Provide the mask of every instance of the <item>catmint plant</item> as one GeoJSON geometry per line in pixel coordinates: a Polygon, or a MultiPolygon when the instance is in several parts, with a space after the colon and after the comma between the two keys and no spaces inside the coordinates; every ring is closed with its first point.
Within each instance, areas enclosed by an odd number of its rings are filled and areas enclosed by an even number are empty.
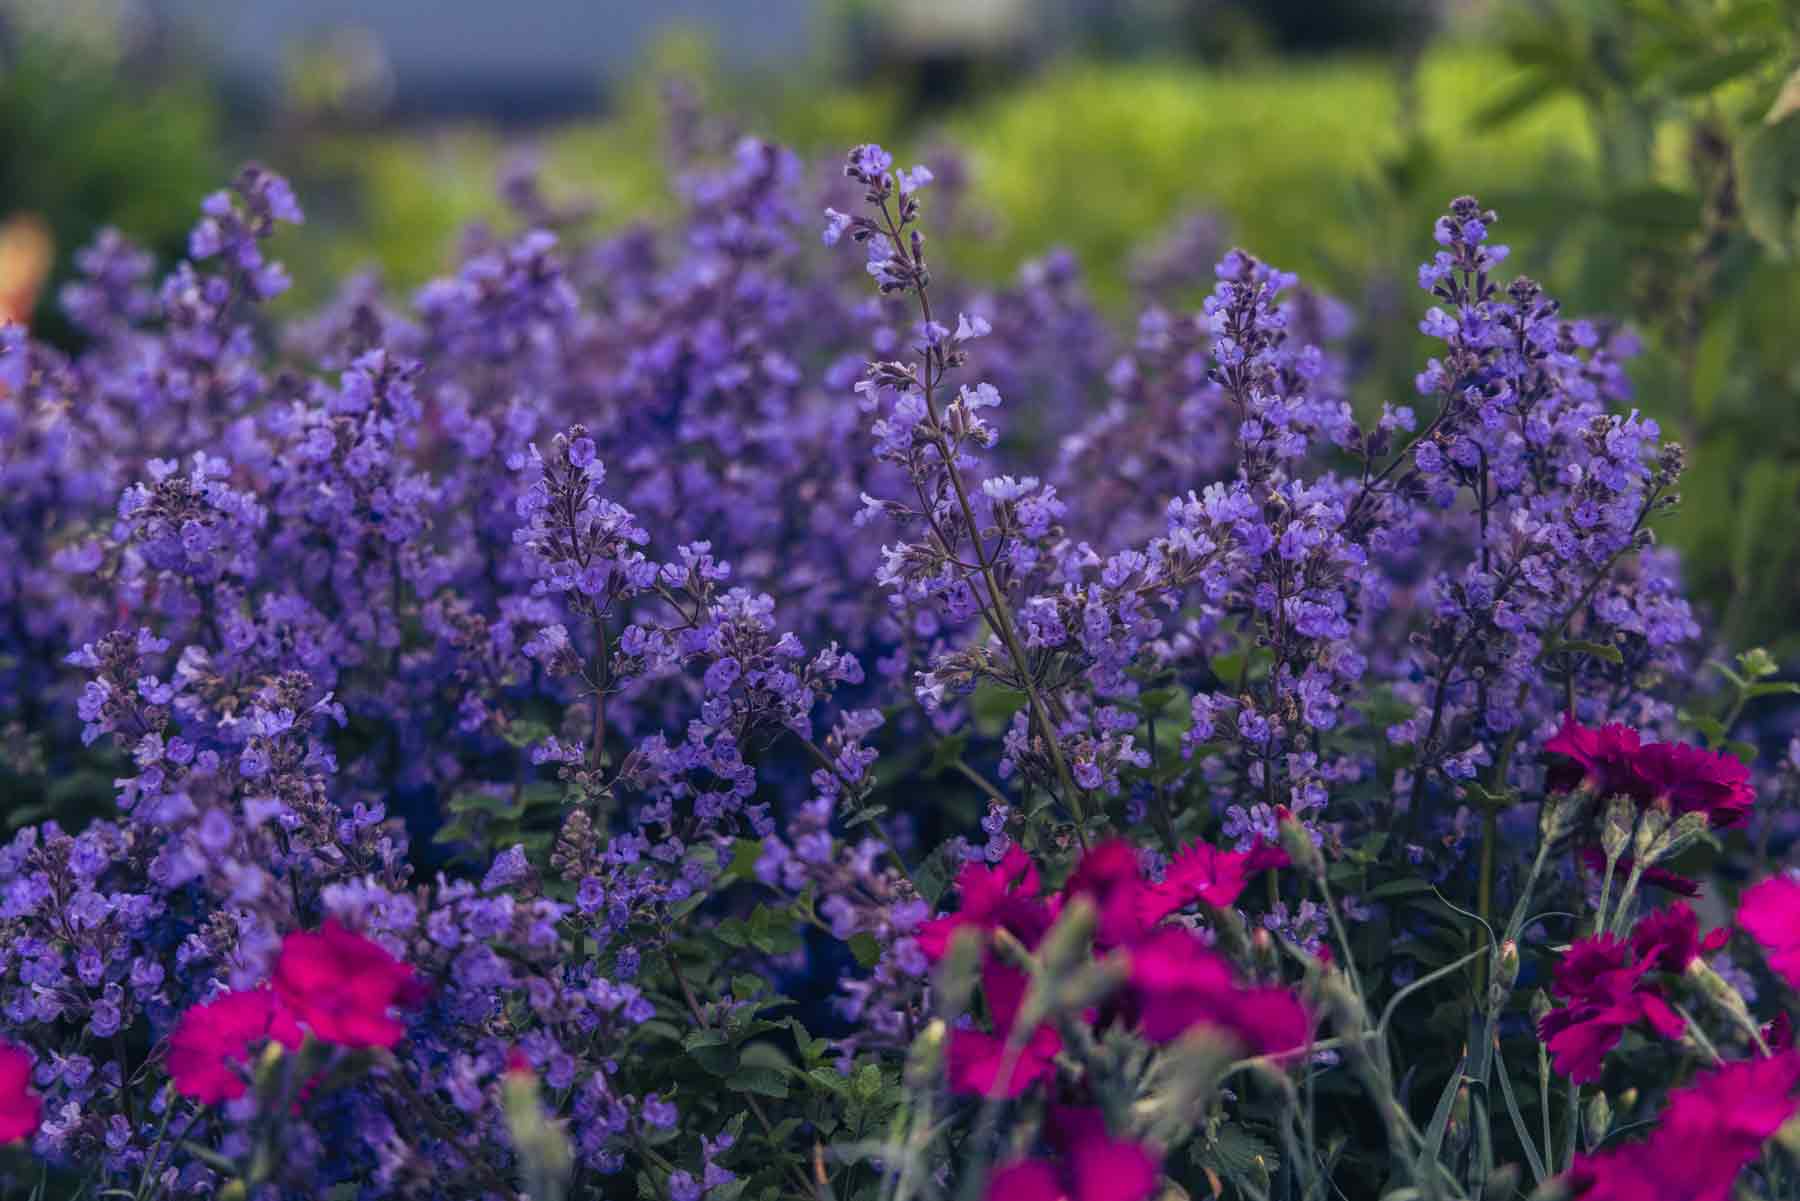
{"type": "Polygon", "coordinates": [[[1498,214],[1462,197],[1435,224],[1418,327],[1433,344],[1412,395],[1358,411],[1348,310],[1194,221],[1142,266],[1143,315],[1121,328],[1087,298],[1075,263],[1052,253],[1001,287],[964,280],[926,253],[934,220],[971,221],[955,156],[908,168],[871,143],[829,172],[709,118],[677,94],[670,146],[678,212],[604,235],[516,160],[501,183],[513,218],[469,234],[453,271],[405,297],[358,276],[318,312],[277,319],[280,230],[303,216],[284,180],[256,166],[204,203],[185,257],[164,276],[118,232],[99,235],[63,301],[86,343],[73,354],[0,332],[0,785],[9,796],[0,889],[0,1193],[42,1198],[1021,1199],[1790,1196],[1799,1069],[1789,1012],[1800,929],[1784,855],[1800,757],[1758,756],[1749,714],[1789,691],[1766,651],[1718,664],[1655,525],[1678,500],[1684,453],[1631,404],[1631,331],[1608,319],[1570,319],[1533,281],[1503,278],[1498,214]]]}

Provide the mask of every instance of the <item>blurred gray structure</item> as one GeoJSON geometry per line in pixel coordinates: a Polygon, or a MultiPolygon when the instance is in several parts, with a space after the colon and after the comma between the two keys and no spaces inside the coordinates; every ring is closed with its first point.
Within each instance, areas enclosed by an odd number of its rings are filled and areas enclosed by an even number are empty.
{"type": "Polygon", "coordinates": [[[754,68],[789,62],[809,52],[825,0],[173,0],[0,0],[0,13],[15,25],[46,27],[93,42],[174,55],[202,67],[243,100],[274,102],[291,82],[296,53],[309,55],[309,67],[342,73],[347,86],[377,87],[395,116],[476,113],[490,118],[527,120],[592,109],[610,86],[631,74],[661,35],[679,28],[703,29],[725,66],[754,68]]]}

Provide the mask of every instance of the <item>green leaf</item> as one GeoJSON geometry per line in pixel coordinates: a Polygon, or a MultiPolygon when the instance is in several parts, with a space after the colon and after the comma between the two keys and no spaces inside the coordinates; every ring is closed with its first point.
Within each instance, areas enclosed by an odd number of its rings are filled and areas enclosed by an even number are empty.
{"type": "Polygon", "coordinates": [[[1711,91],[1720,85],[1755,70],[1770,59],[1775,49],[1771,45],[1747,47],[1719,54],[1703,55],[1697,60],[1671,73],[1668,78],[1668,86],[1676,95],[1689,96],[1711,91]]]}
{"type": "Polygon", "coordinates": [[[1027,699],[1026,694],[1022,691],[989,685],[983,685],[975,690],[969,701],[970,712],[980,732],[994,734],[1001,732],[1011,720],[1014,713],[1025,706],[1027,699]]]}
{"type": "Polygon", "coordinates": [[[968,731],[960,731],[936,741],[925,774],[927,778],[936,778],[946,771],[951,769],[964,753],[969,740],[968,731]]]}
{"type": "Polygon", "coordinates": [[[833,1068],[821,1066],[812,1069],[805,1074],[811,1081],[833,1095],[840,1095],[847,1091],[849,1085],[847,1078],[833,1068]]]}
{"type": "Polygon", "coordinates": [[[1657,185],[1631,189],[1611,197],[1606,204],[1606,213],[1612,224],[1673,233],[1697,229],[1700,223],[1701,201],[1696,195],[1657,185]]]}
{"type": "Polygon", "coordinates": [[[1478,130],[1488,130],[1512,122],[1555,95],[1563,86],[1562,82],[1550,75],[1533,72],[1513,82],[1498,96],[1478,110],[1470,119],[1471,126],[1478,130]]]}
{"type": "Polygon", "coordinates": [[[960,861],[952,863],[949,844],[942,844],[931,852],[913,871],[913,883],[921,898],[934,908],[938,907],[960,865],[960,861]]]}
{"type": "Polygon", "coordinates": [[[880,945],[872,934],[865,931],[854,934],[847,944],[860,967],[870,969],[879,961],[881,952],[880,945]]]}
{"type": "Polygon", "coordinates": [[[1738,325],[1732,313],[1725,311],[1707,323],[1696,348],[1690,393],[1690,401],[1697,416],[1704,420],[1715,413],[1737,361],[1738,325]]]}
{"type": "Polygon", "coordinates": [[[755,878],[756,865],[762,854],[762,844],[756,840],[739,838],[734,843],[731,861],[724,874],[730,880],[750,880],[755,878]]]}
{"type": "Polygon", "coordinates": [[[1576,653],[1583,654],[1615,664],[1621,664],[1624,656],[1617,647],[1610,644],[1581,640],[1568,640],[1556,643],[1551,653],[1576,653]]]}
{"type": "MultiPolygon", "coordinates": [[[[1735,584],[1741,589],[1752,585],[1767,554],[1770,531],[1781,529],[1793,511],[1800,488],[1800,471],[1776,459],[1760,459],[1749,464],[1743,472],[1736,528],[1732,531],[1731,564],[1735,584]]],[[[1800,188],[1800,117],[1791,122],[1796,126],[1795,186],[1800,188]]],[[[1728,673],[1736,684],[1744,684],[1732,673],[1728,673]]]]}
{"type": "Polygon", "coordinates": [[[716,1076],[729,1076],[737,1067],[737,1052],[727,1037],[715,1031],[705,1030],[691,1033],[683,1041],[684,1050],[707,1072],[716,1076]]]}
{"type": "Polygon", "coordinates": [[[1791,109],[1783,109],[1779,100],[1768,121],[1740,143],[1738,154],[1741,204],[1748,229],[1776,258],[1786,260],[1794,251],[1796,235],[1795,213],[1800,206],[1800,116],[1791,109]]]}
{"type": "Polygon", "coordinates": [[[1183,695],[1180,689],[1169,687],[1148,690],[1138,697],[1136,702],[1139,712],[1147,716],[1161,717],[1166,715],[1165,711],[1183,695]]]}
{"type": "Polygon", "coordinates": [[[741,1068],[733,1073],[724,1083],[743,1093],[755,1093],[761,1097],[787,1097],[787,1079],[773,1068],[741,1068]]]}
{"type": "Polygon", "coordinates": [[[881,1091],[882,1079],[879,1067],[872,1063],[864,1065],[853,1074],[850,1080],[850,1091],[853,1099],[866,1104],[876,1099],[881,1091]]]}
{"type": "Polygon", "coordinates": [[[852,811],[845,819],[845,826],[851,828],[876,821],[888,811],[888,806],[880,804],[875,804],[852,811]]]}
{"type": "Polygon", "coordinates": [[[1401,877],[1378,885],[1364,894],[1366,899],[1386,899],[1433,892],[1433,886],[1430,881],[1412,877],[1401,877]]]}
{"type": "Polygon", "coordinates": [[[502,732],[502,738],[510,745],[516,748],[523,748],[543,740],[553,732],[550,726],[543,722],[522,719],[510,721],[502,732]]]}
{"type": "Polygon", "coordinates": [[[1457,1093],[1464,1081],[1464,1071],[1468,1058],[1466,1051],[1460,1058],[1439,1099],[1430,1124],[1425,1133],[1424,1146],[1419,1155],[1415,1177],[1431,1177],[1441,1170],[1439,1156],[1457,1093]]]}

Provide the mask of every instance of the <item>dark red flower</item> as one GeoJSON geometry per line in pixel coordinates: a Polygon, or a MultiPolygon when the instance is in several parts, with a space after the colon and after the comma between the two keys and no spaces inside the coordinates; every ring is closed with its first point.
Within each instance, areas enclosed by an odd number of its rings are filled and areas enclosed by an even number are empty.
{"type": "Polygon", "coordinates": [[[1585,781],[1596,795],[1607,796],[1630,791],[1630,759],[1639,750],[1640,740],[1636,731],[1620,724],[1610,724],[1596,730],[1577,723],[1572,714],[1566,714],[1559,732],[1544,744],[1544,750],[1566,757],[1571,763],[1549,765],[1547,782],[1552,791],[1570,791],[1585,781]]]}
{"type": "Polygon", "coordinates": [[[1229,962],[1184,929],[1169,927],[1158,931],[1131,950],[1131,972],[1125,999],[1126,1017],[1135,1021],[1144,1037],[1154,1043],[1169,1043],[1193,1028],[1204,1026],[1227,1033],[1252,1054],[1276,1054],[1297,1049],[1307,1042],[1310,1026],[1308,1015],[1298,999],[1286,988],[1240,985],[1229,962]]]}
{"type": "Polygon", "coordinates": [[[1538,1032],[1554,1058],[1557,1071],[1580,1083],[1592,1082],[1600,1078],[1605,1055],[1615,1047],[1626,1029],[1643,1022],[1663,1038],[1678,1038],[1686,1027],[1646,976],[1662,957],[1678,958],[1682,950],[1661,940],[1680,936],[1680,922],[1660,924],[1645,934],[1643,946],[1651,952],[1648,959],[1639,953],[1635,941],[1630,944],[1609,934],[1576,941],[1555,967],[1551,991],[1567,1003],[1542,1017],[1538,1032]]]}
{"type": "Polygon", "coordinates": [[[33,1063],[31,1056],[25,1049],[0,1041],[0,1145],[26,1139],[39,1128],[43,1099],[29,1087],[33,1063]]]}
{"type": "Polygon", "coordinates": [[[1585,1201],[1728,1201],[1738,1174],[1759,1156],[1763,1145],[1800,1107],[1793,1094],[1800,1081],[1800,1055],[1790,1051],[1770,1057],[1730,1062],[1698,1078],[1694,1084],[1673,1094],[1655,1131],[1642,1143],[1620,1145],[1593,1155],[1578,1155],[1568,1178],[1575,1194],[1585,1201]]]}
{"type": "Polygon", "coordinates": [[[1155,1191],[1161,1158],[1145,1143],[1111,1137],[1100,1109],[1091,1108],[1052,1107],[1046,1119],[1045,1140],[1058,1154],[1057,1160],[1019,1160],[996,1171],[988,1182],[985,1201],[1143,1201],[1155,1191]]]}
{"type": "Polygon", "coordinates": [[[950,1088],[957,1093],[1018,1098],[1037,1081],[1054,1073],[1054,1058],[1063,1045],[1055,1028],[1041,1023],[1030,1032],[1019,1049],[1009,1055],[1008,1048],[1029,983],[1025,973],[990,956],[983,967],[983,989],[993,1027],[992,1034],[966,1028],[952,1029],[947,1049],[947,1066],[950,1088]]]}
{"type": "Polygon", "coordinates": [[[980,863],[967,864],[956,880],[961,902],[959,912],[924,922],[916,935],[918,946],[930,961],[937,962],[945,955],[956,932],[966,926],[984,932],[1003,927],[1028,947],[1035,947],[1052,922],[1054,916],[1048,905],[1039,899],[1040,881],[1035,864],[1024,850],[1015,844],[1009,848],[998,866],[990,868],[980,863]]]}
{"type": "Polygon", "coordinates": [[[297,1019],[321,1040],[350,1048],[392,1047],[404,1034],[403,1026],[390,1012],[395,1006],[417,1000],[419,987],[411,968],[368,939],[329,920],[316,932],[293,932],[285,938],[274,976],[275,993],[297,1019]]]}
{"type": "Polygon", "coordinates": [[[177,1091],[206,1105],[242,1097],[248,1087],[241,1069],[253,1060],[256,1046],[270,1038],[293,1050],[304,1040],[293,1015],[275,994],[266,988],[227,994],[185,1010],[169,1039],[168,1067],[177,1091]]]}
{"type": "Polygon", "coordinates": [[[1552,790],[1566,790],[1584,779],[1598,796],[1625,795],[1644,805],[1663,799],[1677,815],[1692,812],[1705,812],[1712,829],[1735,827],[1746,820],[1754,798],[1747,766],[1734,756],[1677,742],[1641,743],[1637,732],[1620,725],[1609,725],[1595,731],[1566,716],[1561,730],[1544,744],[1546,750],[1566,757],[1572,764],[1552,764],[1547,779],[1552,790]]]}
{"type": "Polygon", "coordinates": [[[1224,850],[1204,842],[1192,843],[1177,854],[1166,872],[1163,882],[1149,891],[1154,921],[1200,901],[1219,909],[1234,904],[1250,881],[1261,871],[1287,866],[1290,860],[1285,851],[1258,838],[1249,850],[1241,852],[1224,850]]]}
{"type": "Polygon", "coordinates": [[[1710,953],[1723,947],[1730,933],[1722,928],[1711,931],[1703,940],[1699,936],[1697,915],[1684,903],[1676,903],[1664,909],[1652,912],[1640,918],[1632,932],[1631,943],[1634,953],[1652,970],[1680,974],[1702,953],[1710,953]]]}
{"type": "Polygon", "coordinates": [[[1731,828],[1746,821],[1756,795],[1749,782],[1749,767],[1731,753],[1708,751],[1685,743],[1666,742],[1643,745],[1633,759],[1632,769],[1639,782],[1639,795],[1651,799],[1667,799],[1675,813],[1704,812],[1713,829],[1731,828]]]}
{"type": "Polygon", "coordinates": [[[1153,913],[1150,887],[1143,878],[1135,849],[1124,840],[1112,839],[1097,845],[1086,851],[1063,887],[1063,898],[1087,897],[1096,908],[1095,948],[1102,952],[1137,942],[1166,911],[1153,913]]]}
{"type": "Polygon", "coordinates": [[[1741,895],[1737,917],[1737,924],[1765,949],[1770,968],[1792,987],[1800,987],[1800,882],[1785,876],[1775,876],[1754,885],[1741,895]]]}
{"type": "MultiPolygon", "coordinates": [[[[1653,887],[1686,897],[1697,897],[1701,891],[1701,885],[1692,879],[1656,866],[1650,866],[1640,874],[1640,887],[1653,887]]],[[[1582,860],[1588,869],[1598,874],[1604,874],[1606,860],[1603,852],[1598,846],[1587,846],[1581,850],[1582,860]]],[[[1634,866],[1634,860],[1629,856],[1623,856],[1615,863],[1615,877],[1622,879],[1628,877],[1634,866]]]]}

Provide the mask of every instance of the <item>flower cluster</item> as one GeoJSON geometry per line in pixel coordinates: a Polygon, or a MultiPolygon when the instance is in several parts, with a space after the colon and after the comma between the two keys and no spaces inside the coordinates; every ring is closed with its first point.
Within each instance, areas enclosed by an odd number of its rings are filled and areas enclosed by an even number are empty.
{"type": "Polygon", "coordinates": [[[272,240],[303,215],[284,181],[257,167],[205,202],[182,261],[158,285],[150,258],[110,231],[81,256],[64,303],[84,342],[74,352],[0,331],[0,793],[18,799],[0,856],[0,1144],[0,1186],[67,1198],[789,1196],[905,1201],[945,1195],[1131,1201],[1157,1196],[1496,1195],[1512,1166],[1598,1197],[1643,1194],[1645,1174],[1722,1196],[1794,1112],[1789,1028],[1751,1013],[1800,979],[1799,883],[1775,874],[1742,896],[1739,946],[1652,891],[1723,888],[1779,829],[1747,706],[1780,690],[1772,658],[1740,657],[1723,701],[1694,680],[1701,630],[1652,526],[1674,501],[1683,454],[1629,404],[1629,331],[1566,316],[1535,282],[1500,280],[1495,214],[1462,197],[1436,223],[1421,330],[1438,343],[1411,404],[1364,402],[1347,309],[1194,222],[1141,275],[1148,307],[1128,334],[1088,299],[1074,261],[1052,254],[1000,287],[960,280],[927,255],[927,202],[954,216],[966,169],[949,154],[908,169],[868,144],[828,172],[702,116],[677,95],[671,150],[679,207],[665,222],[600,233],[520,166],[502,184],[514,217],[468,236],[455,271],[404,298],[358,278],[320,312],[280,323],[262,305],[287,286],[272,240]],[[1537,1054],[1564,1137],[1501,1122],[1509,1056],[1537,1054]],[[1608,1139],[1613,1105],[1659,1125],[1636,1152],[1608,1139]],[[1519,992],[1548,985],[1527,1025],[1519,992]]]}

